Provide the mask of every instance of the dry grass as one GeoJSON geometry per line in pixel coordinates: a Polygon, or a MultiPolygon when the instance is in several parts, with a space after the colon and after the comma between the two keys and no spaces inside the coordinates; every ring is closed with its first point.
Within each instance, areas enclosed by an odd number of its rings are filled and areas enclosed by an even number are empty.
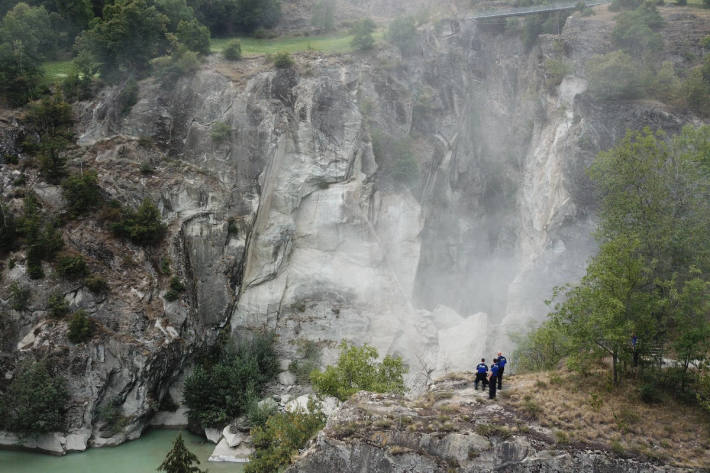
{"type": "Polygon", "coordinates": [[[579,443],[603,446],[618,454],[642,455],[650,459],[685,466],[705,468],[710,467],[710,417],[699,408],[667,399],[661,404],[645,404],[641,402],[636,387],[630,382],[613,390],[604,374],[584,378],[571,373],[536,373],[515,376],[510,384],[511,388],[500,401],[514,408],[522,417],[536,421],[553,432],[553,436],[558,443],[579,443]]]}

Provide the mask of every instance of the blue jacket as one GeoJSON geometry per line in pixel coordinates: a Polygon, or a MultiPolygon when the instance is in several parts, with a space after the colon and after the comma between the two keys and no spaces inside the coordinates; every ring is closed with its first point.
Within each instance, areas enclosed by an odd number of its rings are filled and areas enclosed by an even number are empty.
{"type": "Polygon", "coordinates": [[[497,377],[497,376],[499,372],[499,367],[497,363],[491,366],[491,372],[493,377],[497,377]]]}
{"type": "Polygon", "coordinates": [[[476,368],[478,374],[479,373],[487,373],[488,371],[488,366],[484,363],[479,363],[476,368]]]}
{"type": "Polygon", "coordinates": [[[501,356],[498,357],[498,363],[501,368],[504,368],[507,362],[507,361],[505,357],[501,355],[501,356]]]}

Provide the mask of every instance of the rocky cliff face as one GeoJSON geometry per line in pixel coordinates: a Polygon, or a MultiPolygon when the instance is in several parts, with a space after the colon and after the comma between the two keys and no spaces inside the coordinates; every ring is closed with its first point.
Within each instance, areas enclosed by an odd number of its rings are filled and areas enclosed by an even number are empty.
{"type": "Polygon", "coordinates": [[[466,375],[450,375],[445,379],[438,380],[425,395],[412,402],[395,396],[358,393],[330,418],[326,427],[312,444],[286,472],[291,473],[319,473],[329,471],[382,473],[386,472],[473,473],[498,471],[514,473],[541,472],[549,473],[576,472],[636,473],[689,472],[693,470],[656,465],[642,458],[620,458],[591,446],[566,444],[555,441],[549,430],[530,424],[530,420],[487,399],[487,394],[473,389],[473,379],[466,375]]]}
{"type": "MultiPolygon", "coordinates": [[[[80,284],[65,282],[46,267],[47,278],[37,283],[27,278],[23,252],[11,255],[18,263],[4,274],[4,282],[16,281],[34,288],[29,311],[11,311],[3,288],[2,368],[8,380],[24,358],[52,357],[71,384],[70,432],[79,438],[51,437],[55,451],[116,443],[139,435],[196,348],[213,342],[219,330],[229,326],[234,335],[263,328],[277,331],[284,368],[296,355],[300,339],[318,341],[326,362],[336,356],[335,344],[342,339],[372,343],[383,353],[400,353],[410,365],[413,385],[432,372],[467,367],[471,359],[510,345],[505,334],[545,315],[543,301],[553,285],[579,278],[594,247],[591,237],[595,200],[583,171],[597,152],[610,146],[629,128],[652,126],[674,131],[693,117],[674,114],[657,102],[597,103],[585,94],[584,63],[592,54],[608,50],[609,16],[586,18],[571,17],[559,37],[545,36],[528,52],[517,35],[494,26],[454,19],[422,30],[417,53],[406,58],[390,47],[372,54],[335,57],[300,55],[295,68],[274,69],[260,57],[226,65],[213,58],[197,73],[169,85],[143,80],[137,104],[124,116],[117,105],[118,88],[107,88],[95,100],[77,105],[78,147],[70,153],[72,167],[96,169],[105,196],[135,206],[147,195],[156,202],[170,231],[162,247],[145,249],[115,239],[95,217],[71,222],[63,229],[65,244],[87,256],[91,269],[109,281],[110,294],[96,297],[80,284]],[[73,309],[84,308],[102,329],[88,344],[72,345],[66,339],[66,322],[47,319],[46,300],[51,290],[61,290],[73,309]],[[562,55],[573,68],[559,86],[545,87],[544,60],[562,55]],[[176,302],[162,298],[169,281],[164,266],[187,283],[187,292],[176,302]],[[119,404],[124,421],[118,431],[101,420],[100,410],[109,403],[119,404]],[[402,142],[416,161],[393,162],[392,154],[381,151],[402,142]],[[218,140],[211,131],[226,124],[230,132],[218,140]],[[405,166],[406,183],[396,178],[396,166],[405,166]]],[[[51,212],[62,208],[61,191],[28,170],[28,185],[51,212]]],[[[22,206],[14,167],[0,168],[0,191],[12,207],[22,206]]],[[[0,140],[1,147],[13,147],[19,127],[7,122],[0,140]]],[[[293,385],[293,377],[284,371],[276,390],[293,385]]],[[[699,18],[693,36],[709,33],[699,18]]],[[[668,56],[673,57],[673,39],[667,41],[668,56]]]]}

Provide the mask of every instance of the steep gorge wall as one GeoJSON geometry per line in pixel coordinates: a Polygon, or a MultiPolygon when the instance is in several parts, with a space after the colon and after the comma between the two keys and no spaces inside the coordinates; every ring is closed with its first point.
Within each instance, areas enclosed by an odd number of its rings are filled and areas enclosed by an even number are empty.
{"type": "MultiPolygon", "coordinates": [[[[340,57],[298,56],[295,69],[273,69],[260,57],[226,65],[213,57],[196,75],[165,85],[150,79],[141,82],[139,101],[125,117],[118,112],[117,88],[107,88],[93,101],[77,105],[79,146],[72,154],[72,166],[96,168],[105,196],[135,207],[145,196],[155,200],[170,231],[160,248],[144,249],[116,239],[93,217],[69,223],[64,230],[65,244],[87,256],[92,269],[110,282],[110,295],[97,298],[80,284],[63,281],[46,267],[47,278],[38,284],[28,280],[22,253],[4,279],[33,286],[33,298],[29,312],[11,311],[4,294],[3,369],[9,380],[22,359],[51,357],[71,383],[70,431],[76,437],[53,436],[47,449],[61,451],[115,443],[140,434],[196,348],[212,343],[221,329],[228,326],[234,336],[265,328],[277,331],[283,368],[296,357],[300,339],[319,342],[325,363],[334,359],[340,339],[372,343],[383,353],[400,353],[411,366],[412,384],[422,383],[430,370],[465,368],[477,357],[511,347],[506,335],[545,315],[544,301],[553,285],[579,278],[594,247],[591,237],[595,199],[584,171],[598,150],[609,148],[627,129],[647,126],[674,131],[693,117],[671,113],[661,104],[648,102],[598,103],[585,94],[584,63],[593,53],[608,51],[608,17],[570,18],[560,37],[543,36],[532,50],[526,51],[518,34],[474,22],[454,21],[422,31],[418,53],[404,58],[388,47],[373,54],[340,57]],[[72,345],[66,339],[66,322],[47,320],[46,298],[52,289],[62,290],[73,309],[84,308],[103,328],[88,344],[72,345]],[[391,165],[372,151],[378,136],[386,141],[407,139],[418,163],[419,181],[407,187],[394,181],[383,172],[391,165]],[[563,55],[573,70],[558,87],[545,88],[544,59],[563,55]],[[168,302],[162,298],[170,278],[160,270],[165,260],[189,288],[178,301],[168,302]],[[99,410],[110,402],[118,404],[127,422],[117,434],[102,421],[99,410]],[[220,122],[229,126],[229,136],[221,142],[210,135],[220,122]],[[140,172],[146,162],[155,168],[151,175],[140,172]]],[[[29,171],[29,185],[51,211],[62,207],[61,191],[29,171]]],[[[12,183],[19,171],[1,167],[2,194],[18,210],[22,201],[12,183]]],[[[290,389],[294,377],[284,370],[274,390],[290,389]]],[[[0,142],[13,144],[12,126],[0,142]]]]}

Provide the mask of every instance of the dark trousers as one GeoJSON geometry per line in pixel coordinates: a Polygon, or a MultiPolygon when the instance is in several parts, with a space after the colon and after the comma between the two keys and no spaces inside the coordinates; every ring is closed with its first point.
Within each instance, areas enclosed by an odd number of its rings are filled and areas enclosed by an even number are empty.
{"type": "Polygon", "coordinates": [[[492,376],[489,381],[489,399],[494,399],[496,396],[496,387],[497,381],[496,376],[492,376]]]}
{"type": "Polygon", "coordinates": [[[497,386],[499,390],[502,389],[502,383],[504,371],[504,367],[499,367],[499,370],[497,378],[497,382],[498,386],[497,386]]]}
{"type": "Polygon", "coordinates": [[[476,373],[475,383],[475,389],[478,390],[478,387],[479,381],[482,382],[482,388],[485,392],[485,390],[488,384],[487,377],[487,373],[476,373]]]}

